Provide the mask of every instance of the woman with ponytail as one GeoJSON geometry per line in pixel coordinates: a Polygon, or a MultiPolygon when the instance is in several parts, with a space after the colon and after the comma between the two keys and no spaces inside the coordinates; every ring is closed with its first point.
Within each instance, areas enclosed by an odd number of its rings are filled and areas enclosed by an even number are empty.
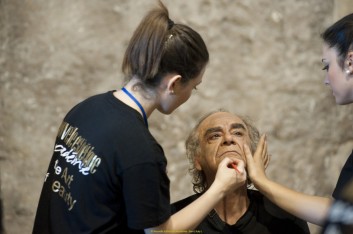
{"type": "Polygon", "coordinates": [[[221,162],[219,171],[213,184],[203,196],[178,213],[171,215],[170,205],[169,182],[166,170],[167,161],[162,148],[149,131],[148,119],[155,110],[168,115],[189,99],[193,90],[202,82],[204,72],[209,60],[208,50],[201,36],[195,31],[186,25],[175,23],[170,19],[167,8],[159,1],[159,6],[148,13],[138,26],[129,43],[123,60],[122,69],[125,75],[125,85],[119,89],[90,97],[73,107],[65,117],[60,127],[56,138],[53,155],[47,172],[38,206],[33,233],[117,233],[186,232],[193,229],[226,194],[246,182],[244,162],[226,159],[221,162]],[[238,163],[239,174],[226,166],[231,163],[238,163]]]}

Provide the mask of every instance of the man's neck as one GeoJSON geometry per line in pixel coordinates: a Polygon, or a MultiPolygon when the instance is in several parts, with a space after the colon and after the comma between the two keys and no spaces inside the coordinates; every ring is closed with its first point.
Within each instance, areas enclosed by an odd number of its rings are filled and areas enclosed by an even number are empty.
{"type": "Polygon", "coordinates": [[[231,225],[235,224],[245,213],[249,207],[250,201],[248,197],[247,192],[246,186],[243,187],[245,188],[240,188],[226,196],[224,199],[215,206],[215,210],[218,215],[222,220],[223,221],[228,224],[231,225]]]}

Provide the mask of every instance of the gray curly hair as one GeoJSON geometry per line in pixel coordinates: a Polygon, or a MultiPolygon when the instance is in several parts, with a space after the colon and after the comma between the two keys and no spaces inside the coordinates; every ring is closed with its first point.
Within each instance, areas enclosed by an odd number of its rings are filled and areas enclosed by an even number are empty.
{"type": "MultiPolygon", "coordinates": [[[[219,109],[221,110],[213,111],[203,116],[192,130],[189,135],[185,143],[187,157],[189,161],[189,172],[192,176],[193,190],[196,193],[201,193],[205,191],[208,187],[206,179],[204,172],[196,169],[195,164],[195,156],[199,154],[200,149],[199,134],[198,129],[201,123],[207,118],[213,114],[221,112],[232,113],[228,111],[223,109],[219,109]]],[[[238,116],[245,124],[249,132],[250,144],[250,149],[252,153],[254,153],[260,138],[260,134],[257,128],[253,125],[252,121],[249,117],[245,116],[238,116]]],[[[252,184],[249,178],[248,179],[248,184],[252,184]]]]}

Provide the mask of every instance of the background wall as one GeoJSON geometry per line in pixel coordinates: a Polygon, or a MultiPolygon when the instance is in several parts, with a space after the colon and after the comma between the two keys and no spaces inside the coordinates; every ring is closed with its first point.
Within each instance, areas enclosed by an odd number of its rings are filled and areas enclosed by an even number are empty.
{"type": "MultiPolygon", "coordinates": [[[[189,101],[170,116],[166,116],[156,113],[150,118],[150,129],[163,146],[169,161],[172,201],[178,200],[192,193],[191,179],[188,173],[188,163],[185,157],[184,141],[189,131],[200,116],[211,110],[225,108],[233,112],[250,116],[262,132],[267,132],[272,161],[267,174],[276,181],[302,192],[330,197],[342,166],[353,147],[352,106],[336,106],[330,90],[323,83],[325,72],[321,70],[321,40],[319,36],[323,29],[345,14],[353,10],[347,1],[321,0],[245,0],[241,1],[223,0],[218,1],[204,0],[191,1],[185,0],[164,0],[175,23],[189,24],[202,35],[209,48],[211,59],[202,84],[189,101]]],[[[3,222],[7,233],[30,233],[42,184],[48,166],[57,129],[66,112],[76,103],[92,95],[121,87],[122,77],[120,69],[123,54],[129,39],[147,9],[155,5],[156,1],[129,0],[75,0],[0,0],[0,197],[4,205],[3,222]]],[[[312,233],[317,233],[319,229],[311,224],[312,233]]]]}

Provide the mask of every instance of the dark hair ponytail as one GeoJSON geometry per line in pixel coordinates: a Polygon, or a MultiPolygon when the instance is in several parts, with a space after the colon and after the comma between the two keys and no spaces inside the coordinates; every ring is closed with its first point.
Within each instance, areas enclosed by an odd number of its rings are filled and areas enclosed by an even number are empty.
{"type": "Polygon", "coordinates": [[[143,19],[135,31],[130,41],[123,60],[122,69],[128,81],[134,76],[141,80],[142,85],[150,87],[154,87],[158,85],[162,77],[168,73],[174,72],[180,74],[184,83],[193,78],[197,77],[208,62],[209,56],[207,48],[203,40],[199,34],[188,26],[180,24],[175,24],[169,17],[168,9],[159,0],[159,7],[151,10],[143,19]]]}

